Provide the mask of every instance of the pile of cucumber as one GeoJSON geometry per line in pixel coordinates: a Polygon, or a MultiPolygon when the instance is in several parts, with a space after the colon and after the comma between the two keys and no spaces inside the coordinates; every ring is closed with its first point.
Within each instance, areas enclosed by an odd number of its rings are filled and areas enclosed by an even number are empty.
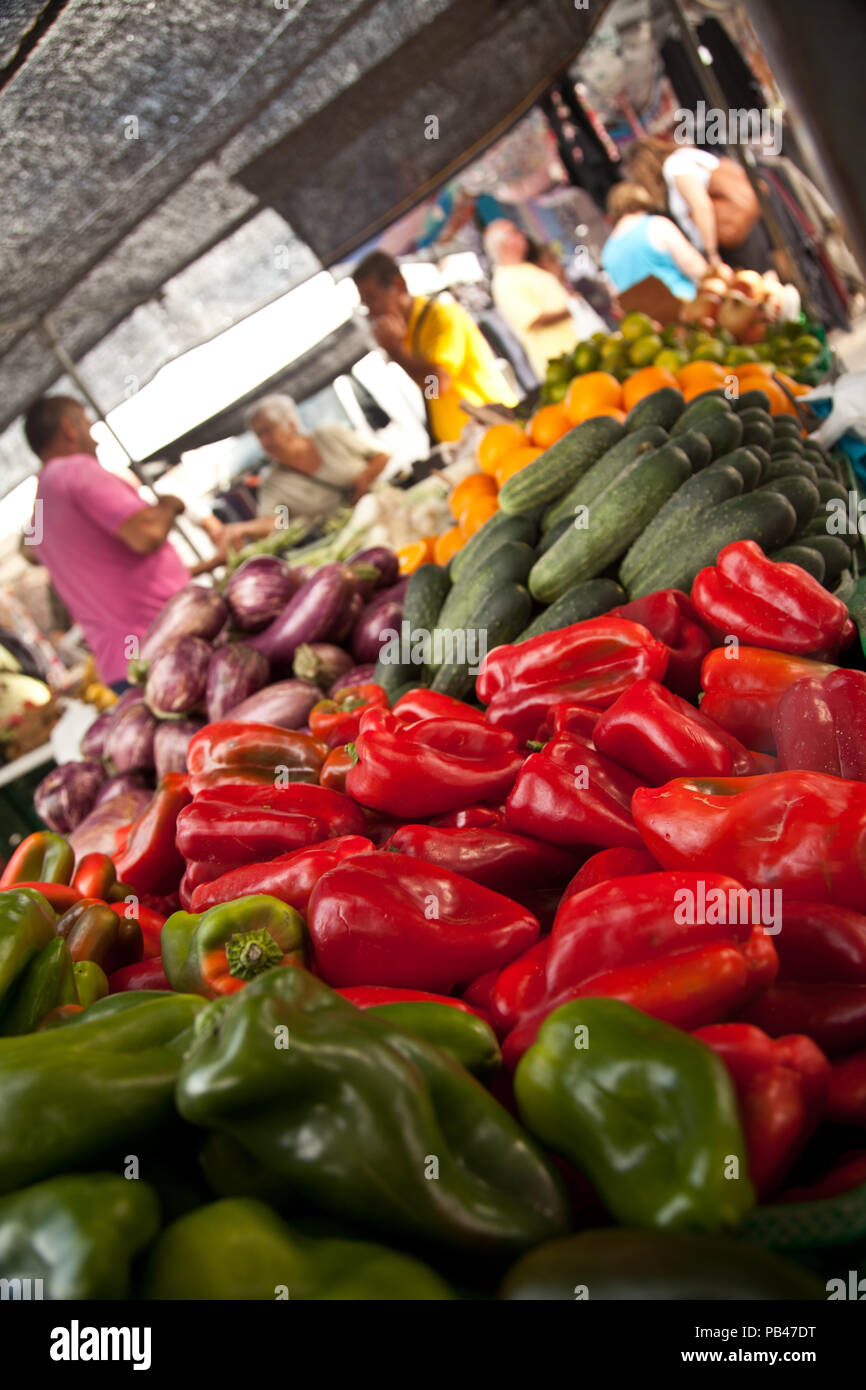
{"type": "MultiPolygon", "coordinates": [[[[607,417],[592,418],[575,428],[504,485],[499,494],[500,509],[444,567],[425,564],[410,578],[402,621],[409,634],[482,634],[487,650],[604,614],[628,600],[668,587],[689,591],[699,570],[714,563],[720,550],[735,540],[754,539],[772,558],[797,563],[830,590],[836,589],[860,541],[859,535],[828,535],[827,504],[836,499],[848,505],[847,483],[842,462],[803,437],[794,416],[770,416],[768,396],[754,389],[731,402],[720,389],[700,396],[687,406],[680,391],[665,387],[638,403],[623,423],[607,417]]],[[[392,699],[421,684],[462,699],[473,691],[477,665],[452,651],[452,659],[380,663],[375,676],[392,699]]]]}

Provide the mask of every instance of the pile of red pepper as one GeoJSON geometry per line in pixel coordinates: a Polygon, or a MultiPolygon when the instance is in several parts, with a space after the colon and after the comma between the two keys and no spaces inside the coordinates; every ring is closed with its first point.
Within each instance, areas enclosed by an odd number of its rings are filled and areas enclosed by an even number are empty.
{"type": "MultiPolygon", "coordinates": [[[[480,708],[419,687],[389,707],[380,686],[358,686],[312,710],[309,733],[230,723],[208,725],[190,744],[187,776],[168,776],[118,853],[117,872],[143,903],[200,912],[257,893],[291,905],[306,921],[308,967],[359,1006],[430,997],[479,1013],[496,1031],[511,1072],[553,1009],[589,995],[621,1000],[704,1040],[726,1063],[739,1099],[753,1180],[762,1199],[786,1200],[785,1179],[821,1122],[866,1128],[866,883],[866,674],[831,664],[855,632],[844,605],[797,567],[769,561],[752,541],[729,545],[696,580],[691,595],[665,590],[591,620],[488,653],[476,682],[480,708]]],[[[846,1160],[814,1195],[866,1180],[866,1164],[846,1160]]],[[[154,985],[146,960],[112,987],[154,985]]],[[[222,977],[232,989],[231,956],[222,977]]]]}

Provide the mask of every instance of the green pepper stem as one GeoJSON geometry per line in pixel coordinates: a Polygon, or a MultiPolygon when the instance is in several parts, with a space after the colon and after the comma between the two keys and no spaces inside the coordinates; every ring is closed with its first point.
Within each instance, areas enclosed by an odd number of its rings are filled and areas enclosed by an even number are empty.
{"type": "Polygon", "coordinates": [[[283,956],[282,949],[264,927],[233,935],[226,943],[225,950],[230,973],[233,977],[245,980],[250,980],[267,970],[279,964],[283,956]]]}

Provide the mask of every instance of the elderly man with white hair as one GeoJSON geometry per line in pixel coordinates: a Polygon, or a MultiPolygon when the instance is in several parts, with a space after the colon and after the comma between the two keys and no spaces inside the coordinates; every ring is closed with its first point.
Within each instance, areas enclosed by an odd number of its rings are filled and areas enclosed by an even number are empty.
{"type": "Polygon", "coordinates": [[[354,504],[369,488],[388,462],[388,455],[381,452],[355,432],[338,424],[326,424],[304,434],[296,403],[287,395],[274,394],[261,398],[247,411],[245,419],[272,463],[258,490],[258,518],[223,526],[215,540],[221,553],[266,535],[288,515],[290,519],[323,517],[340,506],[354,504]]]}
{"type": "Polygon", "coordinates": [[[490,223],[484,233],[485,250],[495,268],[492,276],[491,291],[495,306],[520,341],[538,378],[544,380],[548,361],[564,353],[572,352],[581,338],[605,329],[604,323],[580,297],[570,293],[555,275],[528,260],[529,242],[522,230],[512,221],[500,217],[490,223]]]}

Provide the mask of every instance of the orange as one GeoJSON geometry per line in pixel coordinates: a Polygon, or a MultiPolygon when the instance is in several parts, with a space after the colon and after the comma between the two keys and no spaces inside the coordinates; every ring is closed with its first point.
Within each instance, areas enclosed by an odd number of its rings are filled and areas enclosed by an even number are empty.
{"type": "Polygon", "coordinates": [[[433,543],[436,538],[427,537],[403,547],[397,550],[400,575],[406,575],[411,574],[423,564],[433,559],[433,543]]]}
{"type": "Polygon", "coordinates": [[[676,374],[676,381],[685,396],[687,391],[693,396],[724,385],[726,374],[732,374],[731,369],[714,362],[700,360],[684,364],[676,374]]]}
{"type": "Polygon", "coordinates": [[[528,435],[532,444],[543,449],[548,448],[572,428],[573,424],[561,404],[550,404],[541,407],[534,413],[528,424],[528,435]]]}
{"type": "Polygon", "coordinates": [[[447,564],[453,556],[461,549],[467,538],[460,526],[455,526],[435,537],[433,552],[433,557],[436,564],[443,566],[447,564]]]}
{"type": "Polygon", "coordinates": [[[478,498],[463,511],[459,519],[460,527],[467,537],[475,534],[499,509],[498,499],[494,496],[478,498]]]}
{"type": "Polygon", "coordinates": [[[462,513],[473,502],[483,497],[495,497],[497,488],[493,477],[485,473],[477,472],[468,476],[455,486],[449,498],[449,507],[455,518],[459,521],[462,513]]]}
{"type": "Polygon", "coordinates": [[[480,469],[487,474],[493,474],[497,463],[508,452],[520,447],[528,442],[523,428],[515,423],[502,423],[490,427],[481,438],[478,447],[478,460],[480,469]]]}
{"type": "Polygon", "coordinates": [[[774,377],[796,397],[809,393],[811,387],[797,381],[781,370],[775,370],[774,377]]]}
{"type": "Polygon", "coordinates": [[[757,386],[767,394],[770,399],[770,415],[788,414],[796,417],[797,412],[794,406],[777,382],[768,377],[758,382],[753,377],[748,385],[744,385],[742,379],[740,383],[740,391],[757,386]]]}
{"type": "Polygon", "coordinates": [[[609,406],[621,407],[622,401],[622,387],[616,377],[609,373],[596,370],[574,378],[568,388],[562,404],[570,421],[575,424],[597,413],[600,407],[609,406]]]}
{"type": "Polygon", "coordinates": [[[664,387],[678,388],[678,379],[666,368],[655,366],[647,366],[635,372],[624,383],[622,389],[622,404],[627,412],[643,398],[664,387]]]}
{"type": "Polygon", "coordinates": [[[495,477],[500,489],[508,479],[516,473],[520,471],[542,454],[544,450],[537,447],[526,446],[514,450],[503,458],[497,467],[495,477]]]}
{"type": "Polygon", "coordinates": [[[601,416],[613,418],[622,423],[626,420],[626,411],[621,408],[614,406],[605,406],[594,410],[585,418],[590,419],[597,418],[601,416]]]}

